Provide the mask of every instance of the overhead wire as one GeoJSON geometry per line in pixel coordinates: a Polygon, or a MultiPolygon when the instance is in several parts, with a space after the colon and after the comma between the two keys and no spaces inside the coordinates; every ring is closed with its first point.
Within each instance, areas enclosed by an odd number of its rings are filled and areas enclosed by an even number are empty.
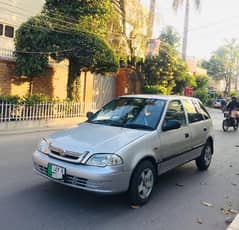
{"type": "MultiPolygon", "coordinates": [[[[51,20],[59,22],[59,23],[56,23],[47,21],[47,23],[49,23],[50,27],[46,27],[45,25],[25,25],[27,24],[23,25],[27,27],[35,28],[46,31],[50,31],[67,34],[72,34],[72,32],[79,32],[76,28],[75,26],[80,22],[70,17],[67,17],[63,16],[62,19],[63,20],[59,19],[59,15],[55,14],[57,13],[53,13],[51,14],[56,16],[55,17],[44,15],[46,14],[41,14],[41,17],[50,19],[51,20]],[[67,25],[58,24],[60,23],[69,24],[74,26],[74,28],[70,27],[65,26],[67,25]],[[51,27],[53,26],[54,28],[51,27]]],[[[67,49],[63,50],[47,51],[34,51],[16,50],[15,52],[21,53],[36,54],[36,53],[43,54],[52,54],[64,52],[70,52],[73,50],[77,49],[77,47],[75,48],[67,49]]],[[[0,1],[0,4],[3,4],[17,9],[26,11],[26,10],[20,7],[7,3],[0,1]]],[[[15,11],[4,8],[0,6],[3,9],[13,13],[18,14],[25,17],[29,17],[29,15],[19,13],[15,11]]],[[[107,34],[116,35],[120,36],[124,35],[123,33],[115,32],[107,32],[107,34]]],[[[161,49],[167,52],[166,48],[161,46],[161,49]]],[[[35,20],[37,20],[36,17],[35,20]]],[[[161,43],[163,43],[162,40],[161,43]]],[[[83,32],[85,31],[80,31],[83,32]]]]}

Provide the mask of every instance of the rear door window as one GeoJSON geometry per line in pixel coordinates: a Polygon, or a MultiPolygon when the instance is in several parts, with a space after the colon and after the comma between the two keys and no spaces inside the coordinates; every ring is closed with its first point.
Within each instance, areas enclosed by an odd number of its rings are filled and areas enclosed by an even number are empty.
{"type": "Polygon", "coordinates": [[[185,99],[184,101],[183,99],[183,103],[186,113],[187,111],[189,123],[193,123],[202,121],[203,119],[204,121],[204,118],[201,112],[199,105],[195,102],[192,101],[194,100],[189,100],[185,99]]]}

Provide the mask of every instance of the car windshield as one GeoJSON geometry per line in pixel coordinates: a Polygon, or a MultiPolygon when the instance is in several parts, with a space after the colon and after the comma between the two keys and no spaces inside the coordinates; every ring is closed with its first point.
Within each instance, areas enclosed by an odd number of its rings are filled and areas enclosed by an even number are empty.
{"type": "Polygon", "coordinates": [[[154,99],[150,98],[131,98],[123,97],[114,100],[105,106],[95,114],[89,118],[88,122],[91,123],[105,125],[122,127],[135,129],[152,130],[156,129],[161,117],[165,104],[165,100],[154,99]]]}

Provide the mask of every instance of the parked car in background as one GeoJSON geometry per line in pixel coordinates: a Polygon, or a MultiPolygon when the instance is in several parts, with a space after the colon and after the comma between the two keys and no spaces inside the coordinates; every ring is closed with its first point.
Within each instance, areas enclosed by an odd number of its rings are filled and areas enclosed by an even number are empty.
{"type": "Polygon", "coordinates": [[[212,104],[212,105],[214,108],[218,108],[222,109],[222,107],[226,105],[226,99],[222,98],[218,98],[214,100],[212,104]]]}
{"type": "Polygon", "coordinates": [[[200,101],[194,98],[174,96],[142,95],[118,97],[94,114],[88,113],[89,119],[77,127],[59,132],[42,139],[33,155],[34,168],[37,173],[53,181],[66,185],[89,191],[108,194],[123,192],[128,192],[130,200],[133,204],[143,204],[149,200],[158,176],[175,167],[195,159],[198,170],[206,170],[210,165],[214,148],[213,144],[212,123],[210,116],[200,101]]]}

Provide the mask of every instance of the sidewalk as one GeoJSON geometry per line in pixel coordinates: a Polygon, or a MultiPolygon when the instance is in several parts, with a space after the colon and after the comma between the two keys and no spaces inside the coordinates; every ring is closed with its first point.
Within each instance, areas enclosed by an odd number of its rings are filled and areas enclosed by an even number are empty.
{"type": "Polygon", "coordinates": [[[232,223],[231,223],[227,229],[228,230],[239,230],[239,214],[237,214],[237,215],[234,219],[232,223]]]}
{"type": "Polygon", "coordinates": [[[64,119],[50,120],[46,120],[26,121],[20,121],[8,122],[0,123],[0,136],[5,135],[9,135],[20,134],[38,132],[51,131],[55,131],[61,129],[69,128],[77,126],[77,125],[86,120],[86,118],[85,117],[81,117],[79,118],[70,118],[64,119]]]}

